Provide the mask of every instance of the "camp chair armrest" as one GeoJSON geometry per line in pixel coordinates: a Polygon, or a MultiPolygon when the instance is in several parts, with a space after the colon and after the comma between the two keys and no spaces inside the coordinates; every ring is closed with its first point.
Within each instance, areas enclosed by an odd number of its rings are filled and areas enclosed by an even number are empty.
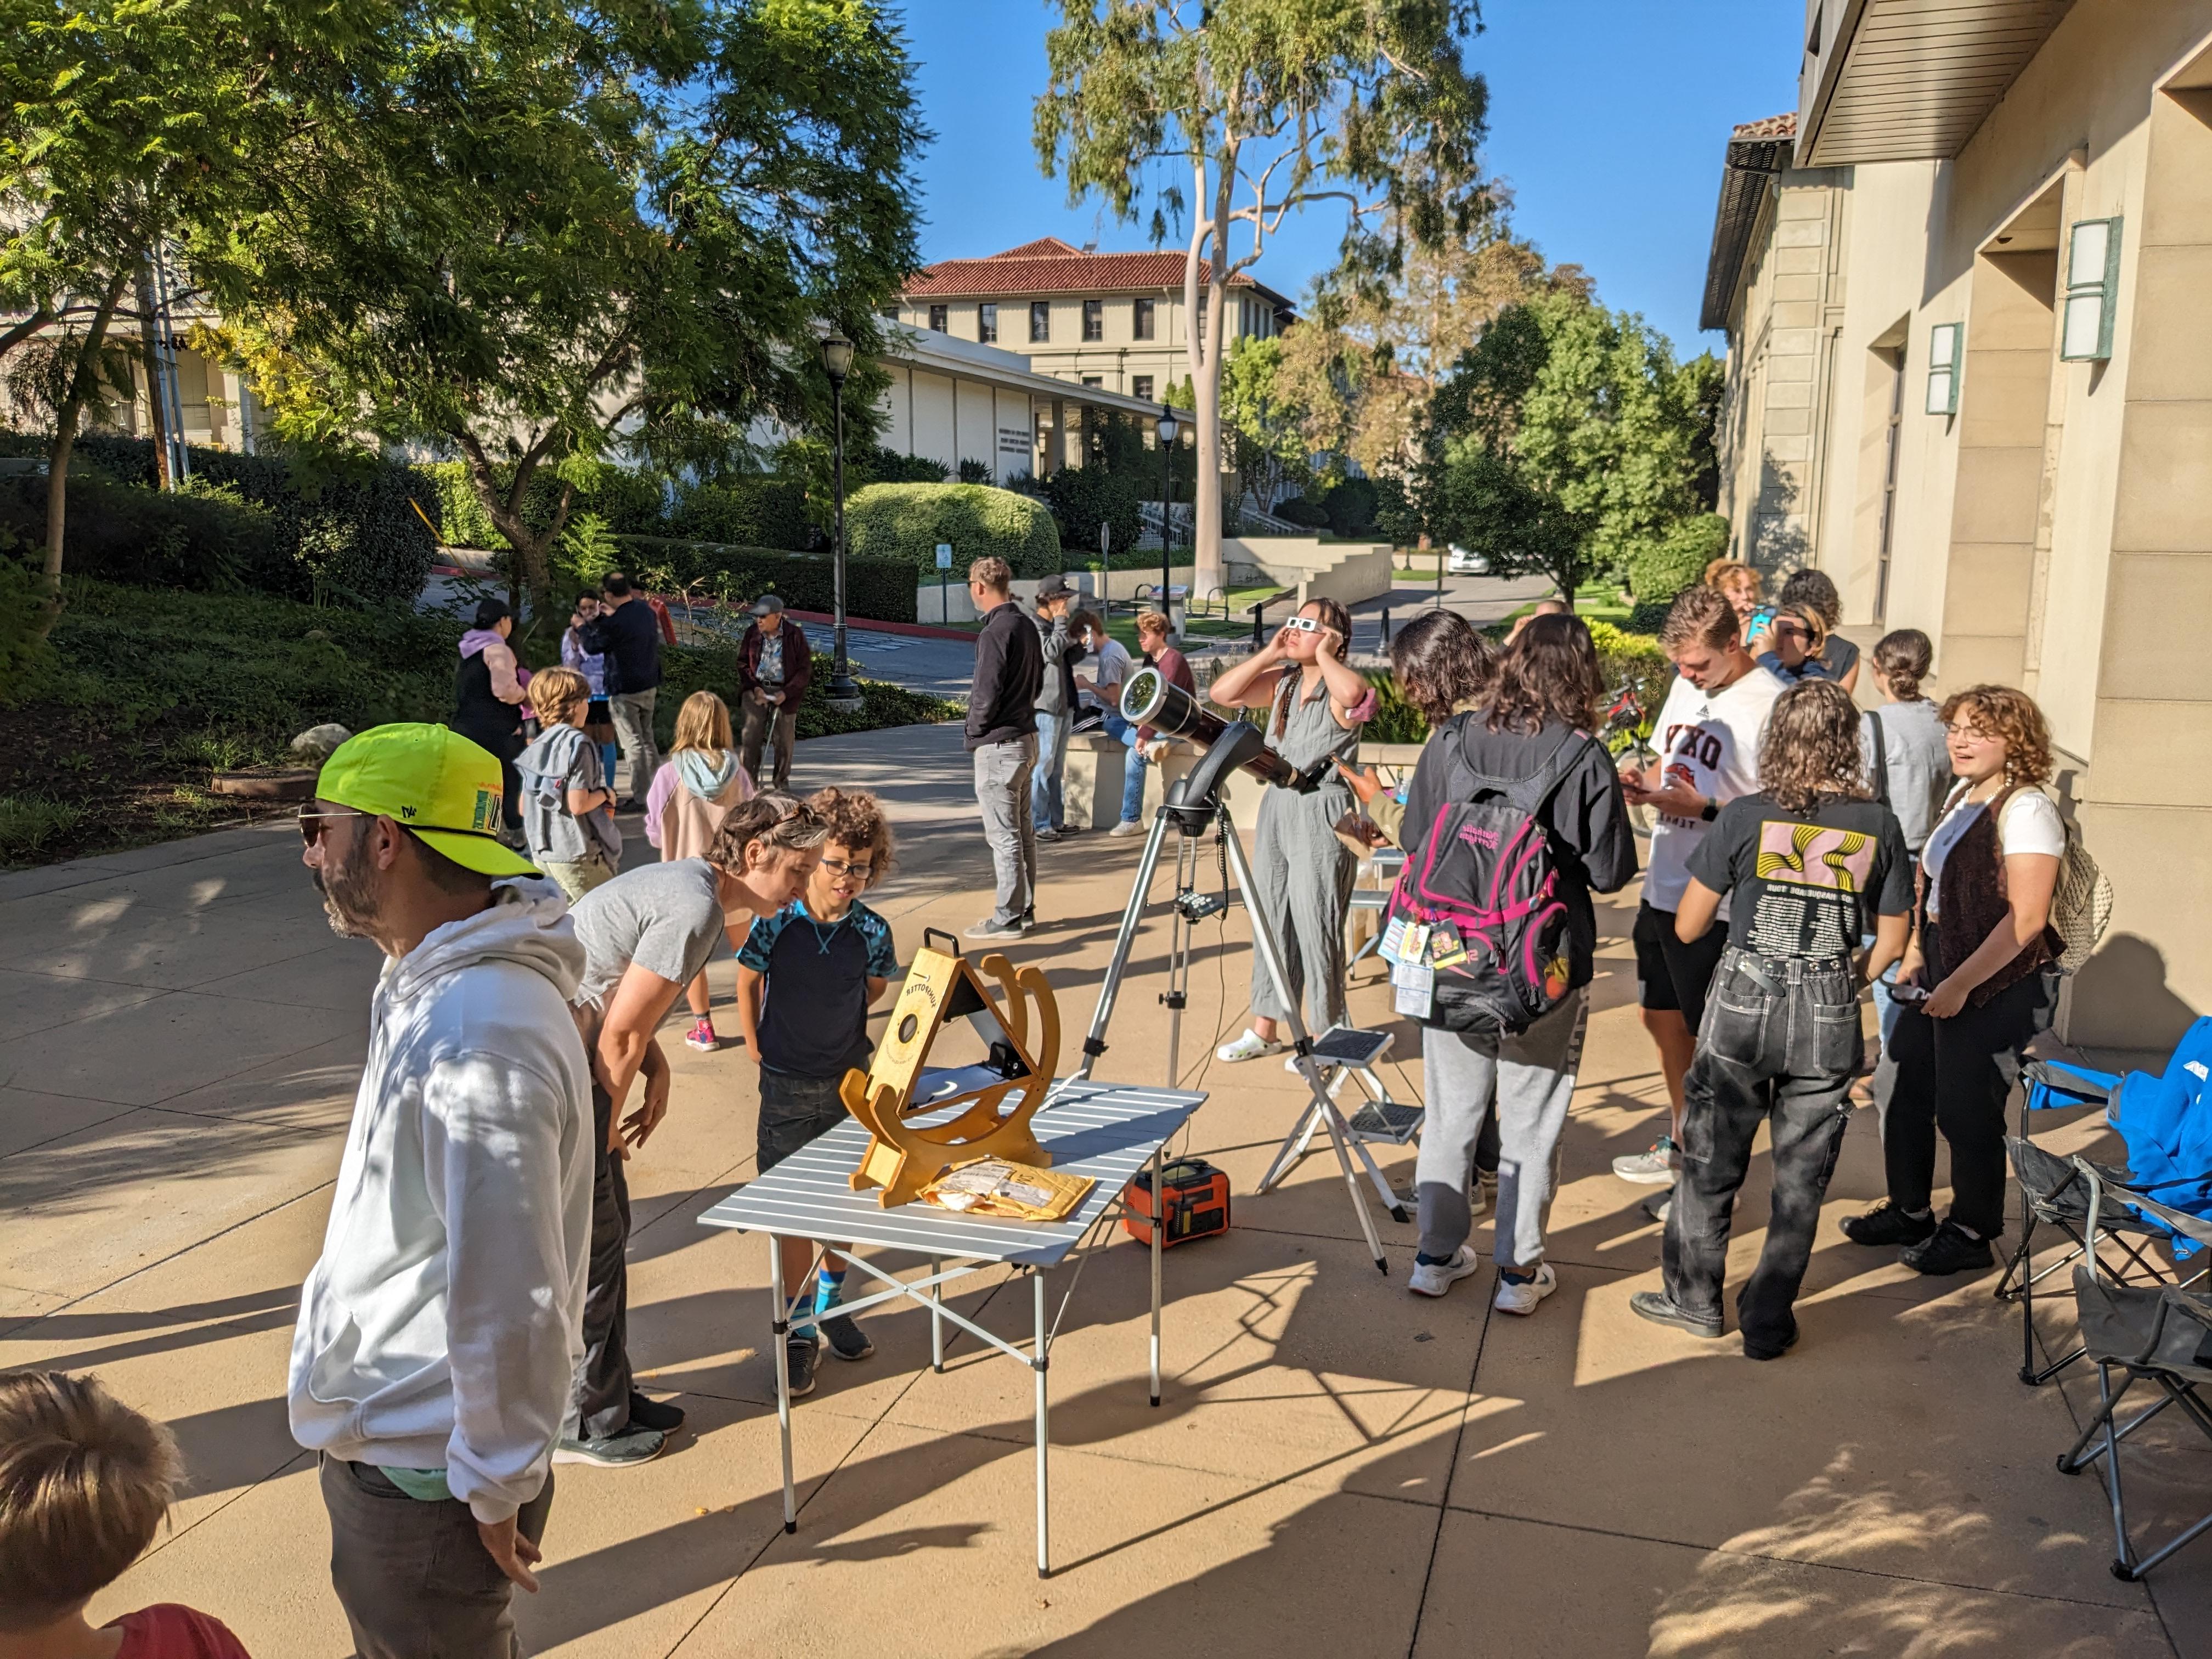
{"type": "Polygon", "coordinates": [[[2096,1071],[2054,1060],[2033,1060],[2021,1067],[2022,1079],[2030,1085],[2029,1104],[2032,1109],[2109,1102],[2118,1089],[2122,1079],[2118,1074],[2096,1071]],[[2048,1099],[2050,1096],[2063,1097],[2057,1100],[2048,1099]]]}

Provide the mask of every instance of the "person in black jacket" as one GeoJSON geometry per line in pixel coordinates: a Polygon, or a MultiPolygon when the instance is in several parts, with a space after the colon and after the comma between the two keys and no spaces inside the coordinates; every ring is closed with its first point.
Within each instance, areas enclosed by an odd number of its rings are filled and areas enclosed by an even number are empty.
{"type": "Polygon", "coordinates": [[[1033,921],[1036,844],[1030,804],[1030,784],[1037,757],[1036,703],[1044,678],[1043,651],[1038,631],[1012,600],[1012,569],[1004,559],[987,557],[974,561],[969,570],[969,597],[985,624],[977,640],[975,667],[967,714],[965,744],[973,756],[975,794],[994,866],[996,902],[992,916],[964,930],[970,939],[1018,938],[1033,921]]]}
{"type": "Polygon", "coordinates": [[[521,707],[527,699],[515,655],[507,642],[514,620],[505,601],[486,597],[477,606],[473,627],[461,636],[455,684],[455,714],[450,727],[493,755],[500,763],[503,784],[502,823],[509,842],[520,842],[522,831],[521,793],[515,763],[524,746],[521,707]]]}
{"type": "Polygon", "coordinates": [[[643,795],[659,767],[653,728],[657,690],[661,679],[659,631],[656,617],[624,574],[613,571],[604,579],[602,614],[585,626],[581,637],[586,651],[604,655],[609,707],[623,753],[629,763],[628,794],[617,809],[627,812],[641,811],[643,795]]]}
{"type": "Polygon", "coordinates": [[[1561,774],[1538,810],[1567,911],[1568,994],[1550,1012],[1516,1035],[1425,1029],[1423,1042],[1426,1109],[1416,1175],[1420,1242],[1409,1288],[1434,1297],[1478,1269],[1467,1189],[1485,1116],[1495,1109],[1500,1150],[1494,1251],[1499,1274],[1494,1304],[1504,1312],[1528,1316],[1557,1284],[1544,1255],[1544,1228],[1558,1179],[1559,1146],[1578,1070],[1597,934],[1592,894],[1622,889],[1638,870],[1633,836],[1614,763],[1594,733],[1604,687],[1589,628],[1571,615],[1534,617],[1505,650],[1487,710],[1454,716],[1431,738],[1408,787],[1400,838],[1410,861],[1418,860],[1440,808],[1464,798],[1454,791],[1470,774],[1509,781],[1533,777],[1559,762],[1561,774]]]}

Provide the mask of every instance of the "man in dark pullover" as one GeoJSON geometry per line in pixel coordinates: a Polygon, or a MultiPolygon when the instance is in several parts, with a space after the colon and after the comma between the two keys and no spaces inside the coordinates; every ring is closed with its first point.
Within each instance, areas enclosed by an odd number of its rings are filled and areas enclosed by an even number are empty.
{"type": "Polygon", "coordinates": [[[1019,938],[1033,921],[1036,846],[1030,810],[1030,783],[1037,757],[1036,706],[1045,671],[1039,633],[1011,599],[1012,568],[1000,557],[975,560],[969,570],[969,598],[985,623],[977,640],[975,667],[967,714],[965,743],[973,757],[975,794],[994,866],[996,904],[991,917],[965,929],[966,937],[987,939],[1019,938]]]}
{"type": "Polygon", "coordinates": [[[604,606],[600,615],[584,628],[580,640],[586,651],[604,656],[609,708],[623,755],[629,763],[628,793],[617,810],[637,811],[659,767],[653,726],[657,689],[661,680],[659,628],[651,607],[642,601],[626,576],[617,571],[603,579],[604,606]]]}

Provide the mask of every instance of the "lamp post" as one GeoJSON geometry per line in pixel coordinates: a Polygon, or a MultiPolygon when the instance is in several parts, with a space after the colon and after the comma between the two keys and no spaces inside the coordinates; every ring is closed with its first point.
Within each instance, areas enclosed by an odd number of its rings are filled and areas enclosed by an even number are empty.
{"type": "Polygon", "coordinates": [[[821,342],[823,367],[832,389],[835,411],[833,461],[834,513],[833,550],[834,628],[833,667],[823,700],[830,708],[841,713],[857,713],[863,704],[860,691],[850,672],[848,653],[846,611],[846,553],[842,467],[842,388],[852,368],[853,342],[833,331],[821,342]]]}
{"type": "Polygon", "coordinates": [[[1168,617],[1172,635],[1174,616],[1171,601],[1171,550],[1170,529],[1171,467],[1172,452],[1179,434],[1179,425],[1171,406],[1164,406],[1156,422],[1156,432],[1163,455],[1163,488],[1161,499],[1162,581],[1160,588],[1161,613],[1168,617]]]}

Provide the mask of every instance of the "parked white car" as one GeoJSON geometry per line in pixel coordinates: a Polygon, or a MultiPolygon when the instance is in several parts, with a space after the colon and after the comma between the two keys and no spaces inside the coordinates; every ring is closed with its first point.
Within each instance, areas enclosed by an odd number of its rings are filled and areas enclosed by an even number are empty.
{"type": "Polygon", "coordinates": [[[1491,565],[1486,557],[1455,544],[1449,546],[1448,570],[1450,574],[1462,574],[1487,575],[1491,574],[1491,565]]]}

